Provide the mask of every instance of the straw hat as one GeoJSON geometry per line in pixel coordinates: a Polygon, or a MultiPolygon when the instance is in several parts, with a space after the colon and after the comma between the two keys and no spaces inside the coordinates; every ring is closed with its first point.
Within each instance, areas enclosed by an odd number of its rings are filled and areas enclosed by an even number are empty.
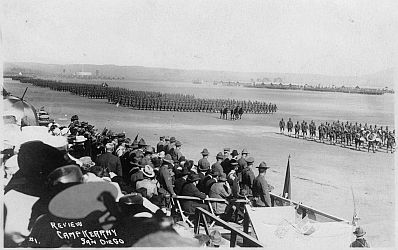
{"type": "Polygon", "coordinates": [[[145,165],[143,170],[142,171],[144,175],[150,178],[153,178],[155,175],[153,168],[149,165],[145,165]]]}
{"type": "Polygon", "coordinates": [[[81,143],[86,141],[87,139],[83,136],[79,136],[81,135],[77,136],[76,136],[75,140],[72,142],[77,143],[81,143]]]}
{"type": "Polygon", "coordinates": [[[356,237],[361,237],[365,235],[366,233],[361,227],[357,227],[353,233],[354,235],[355,233],[356,237]]]}

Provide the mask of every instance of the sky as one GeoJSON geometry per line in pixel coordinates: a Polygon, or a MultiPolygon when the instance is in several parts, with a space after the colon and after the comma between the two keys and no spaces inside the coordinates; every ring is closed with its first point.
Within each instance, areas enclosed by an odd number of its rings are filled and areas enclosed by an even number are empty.
{"type": "Polygon", "coordinates": [[[32,62],[66,64],[108,64],[189,69],[198,69],[252,72],[304,73],[352,76],[370,74],[397,66],[397,59],[398,1],[351,0],[347,1],[295,1],[289,0],[263,1],[159,1],[149,0],[145,1],[55,0],[2,0],[3,18],[1,23],[3,60],[7,62],[32,62]]]}

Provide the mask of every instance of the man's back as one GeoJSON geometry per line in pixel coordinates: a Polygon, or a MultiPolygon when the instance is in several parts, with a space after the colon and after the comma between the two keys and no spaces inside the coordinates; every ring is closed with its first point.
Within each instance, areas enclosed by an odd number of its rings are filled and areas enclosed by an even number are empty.
{"type": "Polygon", "coordinates": [[[99,156],[96,161],[96,164],[104,168],[107,168],[110,172],[114,172],[116,174],[120,176],[122,176],[122,170],[121,163],[119,157],[115,156],[112,154],[108,152],[99,156]]]}

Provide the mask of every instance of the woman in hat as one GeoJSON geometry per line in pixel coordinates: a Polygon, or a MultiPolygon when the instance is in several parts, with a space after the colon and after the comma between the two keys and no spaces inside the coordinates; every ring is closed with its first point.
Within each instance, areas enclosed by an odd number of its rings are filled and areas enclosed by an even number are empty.
{"type": "MultiPolygon", "coordinates": [[[[183,186],[181,191],[181,195],[186,196],[196,197],[201,199],[205,199],[206,198],[206,194],[200,191],[197,187],[197,185],[200,179],[198,175],[196,174],[190,174],[187,179],[187,181],[184,186],[183,186]]],[[[198,201],[192,200],[184,200],[182,203],[183,210],[190,214],[194,214],[195,212],[196,207],[201,207],[207,210],[209,210],[208,205],[198,201]]]]}

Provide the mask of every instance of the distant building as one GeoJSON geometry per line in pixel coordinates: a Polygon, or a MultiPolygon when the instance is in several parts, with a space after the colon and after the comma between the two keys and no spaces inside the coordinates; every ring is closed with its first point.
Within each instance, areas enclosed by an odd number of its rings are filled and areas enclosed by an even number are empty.
{"type": "Polygon", "coordinates": [[[76,72],[75,74],[78,76],[91,76],[92,74],[92,72],[86,72],[80,71],[82,72],[76,72]]]}

